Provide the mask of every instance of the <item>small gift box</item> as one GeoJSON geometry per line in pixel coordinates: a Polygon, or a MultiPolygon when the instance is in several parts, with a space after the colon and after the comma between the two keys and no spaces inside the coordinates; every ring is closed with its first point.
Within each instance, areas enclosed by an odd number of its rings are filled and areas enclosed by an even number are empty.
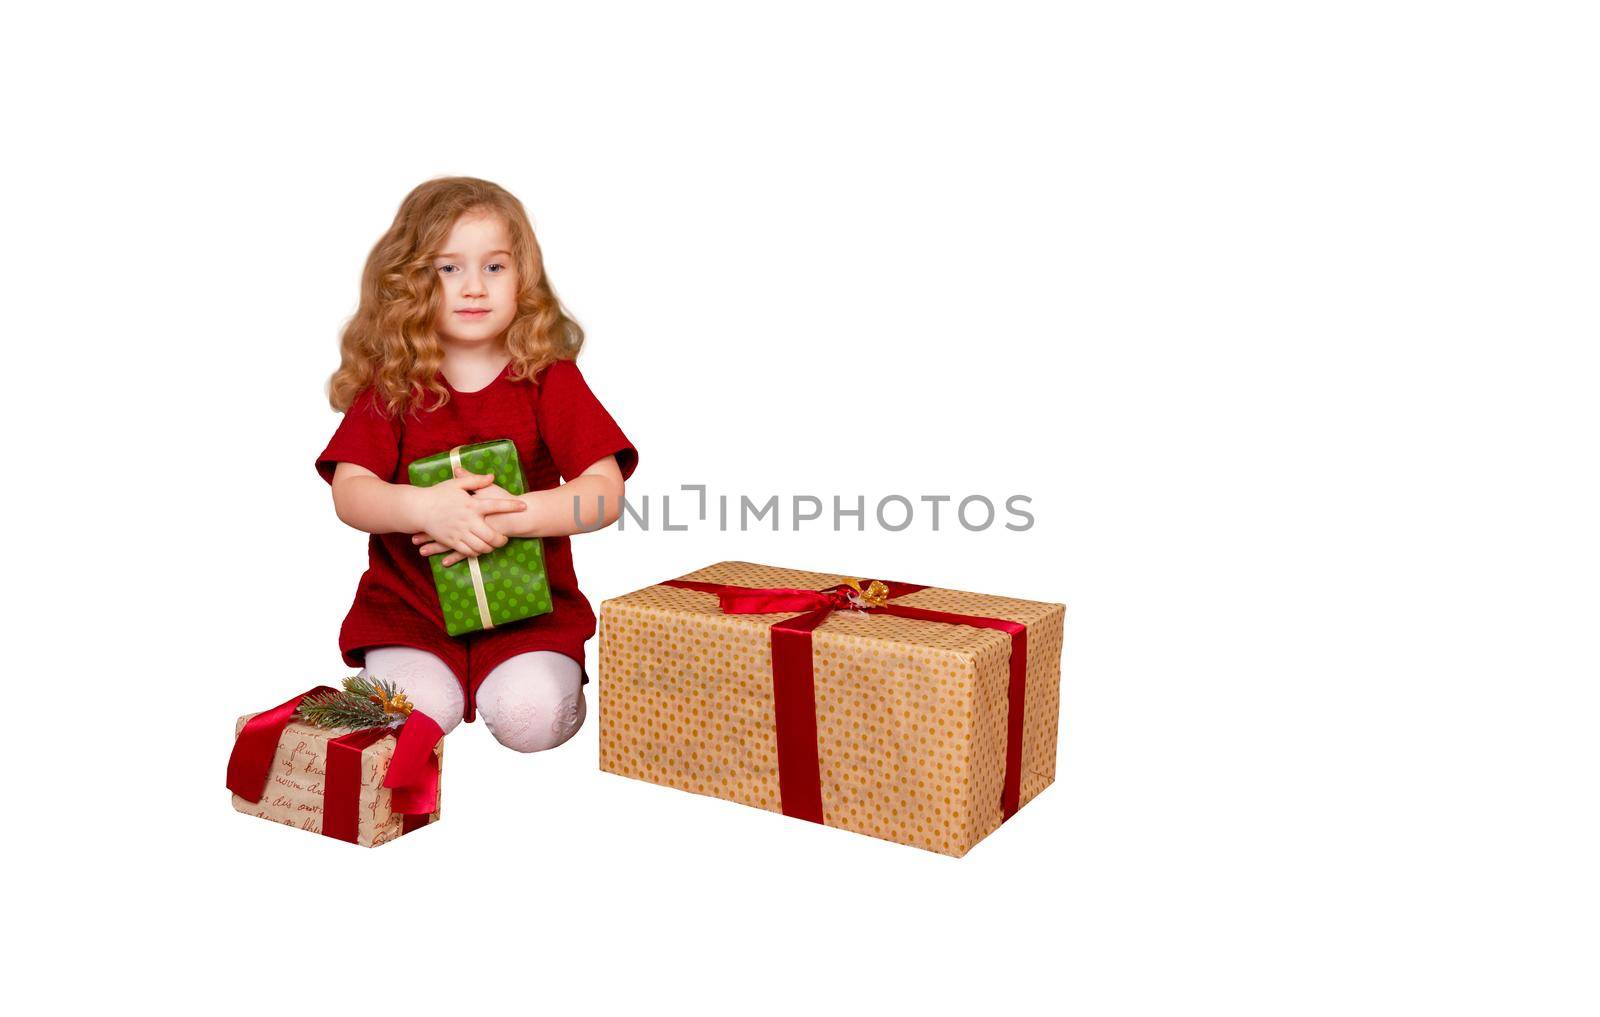
{"type": "MultiPolygon", "coordinates": [[[[456,636],[551,612],[552,605],[541,539],[518,537],[485,555],[468,558],[448,568],[442,565],[444,554],[431,555],[429,559],[448,634],[456,636]]],[[[507,438],[467,445],[413,461],[407,470],[412,486],[428,487],[454,477],[457,467],[477,474],[492,474],[496,484],[515,497],[527,493],[515,445],[507,438]]]]}
{"type": "Polygon", "coordinates": [[[226,778],[235,810],[366,847],[378,846],[438,819],[442,732],[433,719],[412,710],[391,684],[355,678],[346,680],[344,692],[320,686],[267,711],[239,718],[226,778]],[[363,708],[359,700],[376,700],[363,708]]]}
{"type": "Polygon", "coordinates": [[[737,562],[722,563],[601,603],[598,688],[600,767],[608,772],[724,799],[959,857],[1054,781],[1064,605],[737,562]]]}

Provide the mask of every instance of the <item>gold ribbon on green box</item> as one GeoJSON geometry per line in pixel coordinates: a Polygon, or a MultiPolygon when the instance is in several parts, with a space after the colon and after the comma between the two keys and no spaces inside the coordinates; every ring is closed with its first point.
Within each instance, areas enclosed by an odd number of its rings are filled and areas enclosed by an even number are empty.
{"type": "MultiPolygon", "coordinates": [[[[481,628],[486,630],[494,627],[478,557],[474,556],[466,559],[470,574],[475,601],[478,610],[481,628]]],[[[455,472],[464,469],[460,454],[462,446],[455,446],[449,453],[453,477],[455,472]]]]}

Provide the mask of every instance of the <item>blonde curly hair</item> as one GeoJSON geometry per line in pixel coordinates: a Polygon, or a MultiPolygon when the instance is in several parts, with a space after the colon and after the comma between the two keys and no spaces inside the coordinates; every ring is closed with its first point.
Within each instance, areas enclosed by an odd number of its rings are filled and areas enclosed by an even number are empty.
{"type": "Polygon", "coordinates": [[[436,378],[444,359],[433,325],[442,298],[433,263],[458,219],[467,214],[497,214],[508,228],[518,275],[517,311],[503,338],[513,361],[508,376],[515,380],[531,378],[554,361],[575,359],[584,341],[584,330],[564,311],[544,271],[542,251],[520,200],[494,183],[471,177],[442,177],[420,184],[404,198],[392,224],[371,250],[362,275],[360,304],[340,335],[341,362],[326,386],[331,407],[343,413],[370,384],[383,411],[396,416],[418,408],[434,411],[449,401],[449,393],[436,378]],[[436,397],[433,406],[421,407],[429,393],[436,397]]]}

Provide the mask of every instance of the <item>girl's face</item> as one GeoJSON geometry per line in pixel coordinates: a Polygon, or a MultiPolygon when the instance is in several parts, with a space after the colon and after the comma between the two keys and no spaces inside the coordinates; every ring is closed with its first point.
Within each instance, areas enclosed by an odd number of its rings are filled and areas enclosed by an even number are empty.
{"type": "Polygon", "coordinates": [[[444,251],[434,259],[433,266],[443,294],[434,326],[441,343],[474,346],[495,343],[514,320],[519,282],[508,231],[500,218],[491,213],[466,214],[456,222],[444,246],[444,251]]]}

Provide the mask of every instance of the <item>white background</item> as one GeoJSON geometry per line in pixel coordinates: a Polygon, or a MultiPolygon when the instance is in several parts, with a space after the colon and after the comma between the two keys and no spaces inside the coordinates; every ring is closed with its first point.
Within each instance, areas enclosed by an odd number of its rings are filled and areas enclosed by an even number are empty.
{"type": "Polygon", "coordinates": [[[4,38],[8,508],[8,911],[12,1004],[164,997],[179,1012],[555,1011],[1245,1013],[1596,1012],[1596,239],[1596,37],[1579,4],[623,5],[477,5],[131,5],[13,13],[4,38]],[[450,737],[443,824],[371,853],[235,815],[222,782],[234,717],[345,674],[335,638],[364,562],[364,537],[339,523],[311,463],[338,422],[323,396],[365,256],[410,187],[447,173],[485,176],[520,196],[533,216],[556,290],[590,335],[580,366],[642,454],[628,494],[658,498],[689,482],[732,494],[1031,496],[1031,531],[885,531],[607,532],[575,538],[577,570],[593,602],[727,558],[914,581],[1068,603],[1058,782],[961,861],[598,772],[595,716],[561,749],[517,757],[472,724],[450,737]]]}

